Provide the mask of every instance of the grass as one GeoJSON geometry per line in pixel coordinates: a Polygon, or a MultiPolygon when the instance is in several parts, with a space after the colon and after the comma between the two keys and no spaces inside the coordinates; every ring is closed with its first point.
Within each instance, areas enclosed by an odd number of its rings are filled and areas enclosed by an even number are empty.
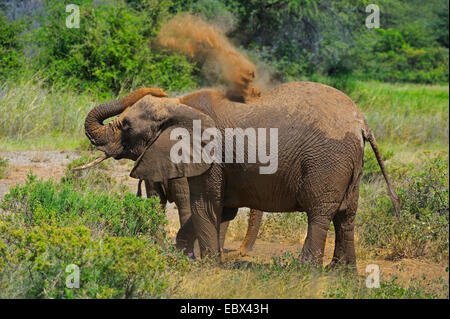
{"type": "Polygon", "coordinates": [[[438,85],[392,84],[373,82],[357,82],[356,86],[350,94],[365,115],[378,140],[393,145],[401,145],[417,149],[423,148],[424,144],[443,147],[448,145],[449,131],[449,90],[448,86],[438,85]]]}
{"type": "Polygon", "coordinates": [[[365,276],[356,276],[340,271],[332,271],[328,272],[312,268],[298,263],[299,252],[289,252],[277,257],[273,257],[271,261],[237,262],[233,260],[227,261],[219,267],[212,263],[205,262],[199,263],[194,263],[181,279],[176,280],[177,290],[173,291],[172,298],[285,298],[289,299],[332,298],[339,299],[348,298],[379,299],[422,298],[448,298],[448,281],[443,280],[432,280],[425,278],[412,278],[408,284],[400,282],[397,277],[385,278],[381,274],[380,283],[380,288],[372,289],[366,287],[365,276]],[[201,282],[197,278],[202,278],[201,282]]]}
{"type": "Polygon", "coordinates": [[[50,150],[76,150],[81,148],[87,138],[80,134],[68,135],[61,133],[62,134],[50,135],[44,134],[41,136],[37,136],[20,139],[12,137],[6,137],[0,138],[0,150],[7,152],[18,151],[39,151],[50,150]]]}
{"type": "MultiPolygon", "coordinates": [[[[307,230],[307,217],[305,213],[271,213],[273,214],[264,215],[259,231],[258,238],[270,242],[278,242],[291,244],[300,242],[305,237],[307,230]]],[[[246,233],[248,222],[248,213],[244,215],[239,214],[233,221],[227,233],[227,238],[238,241],[243,240],[246,233]]]]}
{"type": "Polygon", "coordinates": [[[83,124],[87,112],[99,102],[96,97],[88,94],[79,94],[70,90],[58,89],[45,87],[43,79],[37,74],[31,77],[25,77],[15,82],[9,80],[0,84],[0,111],[2,115],[0,122],[0,146],[1,150],[60,149],[75,149],[84,137],[83,124]]]}
{"type": "MultiPolygon", "coordinates": [[[[6,81],[0,85],[0,111],[3,115],[0,121],[0,149],[5,151],[34,150],[55,150],[59,149],[72,150],[77,148],[86,141],[83,127],[84,119],[90,109],[98,104],[114,97],[100,98],[91,94],[80,94],[73,91],[45,87],[43,78],[37,74],[33,76],[24,77],[16,82],[6,81]]],[[[448,145],[449,127],[448,103],[449,97],[448,85],[399,84],[359,81],[352,79],[319,78],[311,79],[328,84],[343,90],[354,100],[365,115],[378,140],[383,144],[388,144],[397,148],[420,149],[423,145],[437,149],[448,145]]]]}

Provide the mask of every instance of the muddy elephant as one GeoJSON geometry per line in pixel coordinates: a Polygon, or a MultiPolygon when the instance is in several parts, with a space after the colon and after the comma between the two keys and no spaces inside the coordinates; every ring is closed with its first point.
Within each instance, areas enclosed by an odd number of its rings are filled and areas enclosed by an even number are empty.
{"type": "MultiPolygon", "coordinates": [[[[165,183],[157,182],[153,182],[145,180],[146,197],[156,196],[160,198],[160,202],[164,207],[168,202],[174,202],[178,207],[180,225],[182,225],[188,220],[191,215],[189,196],[189,186],[186,178],[169,179],[165,179],[165,183]]],[[[104,104],[104,108],[116,115],[131,106],[145,95],[151,95],[157,97],[166,97],[167,95],[161,88],[145,88],[132,92],[122,99],[104,104]]],[[[247,255],[252,249],[256,240],[263,216],[263,212],[255,209],[250,209],[247,232],[239,250],[242,256],[247,255]]],[[[186,231],[177,234],[176,245],[178,248],[183,250],[189,255],[193,256],[195,236],[192,228],[186,228],[186,231]]],[[[108,157],[104,156],[86,165],[74,168],[74,170],[86,169],[95,165],[108,157]]],[[[144,180],[140,179],[138,185],[137,196],[142,197],[141,185],[144,180]]],[[[225,240],[226,231],[223,231],[221,237],[222,248],[225,240]]],[[[85,122],[88,123],[88,118],[85,122]]]]}
{"type": "Polygon", "coordinates": [[[228,222],[236,216],[239,207],[250,207],[269,212],[306,212],[308,219],[308,230],[300,258],[302,262],[321,266],[327,234],[332,220],[335,228],[335,247],[331,267],[342,265],[356,267],[354,243],[354,219],[358,204],[359,184],[362,172],[365,141],[370,142],[388,187],[388,193],[397,212],[400,203],[388,178],[375,138],[362,114],[353,101],[342,92],[323,84],[308,82],[295,82],[283,84],[244,103],[229,100],[223,92],[213,89],[205,89],[177,98],[163,98],[146,95],[144,89],[133,92],[132,97],[145,96],[127,109],[121,100],[109,105],[101,105],[91,110],[85,121],[86,135],[97,148],[115,159],[128,158],[136,162],[130,174],[134,178],[158,182],[185,177],[189,182],[191,216],[180,229],[180,235],[192,229],[199,241],[201,255],[221,252],[221,235],[225,230],[228,222]],[[235,139],[239,130],[247,133],[247,149],[243,153],[236,147],[246,143],[222,143],[222,137],[235,139]],[[121,114],[107,125],[103,125],[104,119],[121,114]],[[255,148],[259,157],[255,161],[255,148]],[[181,148],[182,158],[178,157],[181,148]]]}
{"type": "MultiPolygon", "coordinates": [[[[161,205],[165,206],[169,202],[173,202],[176,204],[179,215],[179,221],[181,226],[188,221],[191,216],[190,201],[189,186],[187,178],[178,178],[169,180],[164,183],[139,180],[138,187],[137,196],[141,198],[142,194],[141,186],[144,181],[147,198],[154,196],[159,197],[161,205]]],[[[247,232],[239,250],[241,255],[245,256],[251,251],[256,240],[262,219],[263,212],[255,209],[250,209],[247,232]]],[[[176,243],[176,247],[180,249],[184,249],[187,254],[194,257],[194,244],[195,238],[193,232],[193,228],[189,231],[182,232],[177,234],[176,243]]],[[[221,247],[223,247],[226,232],[221,232],[221,247]]]]}

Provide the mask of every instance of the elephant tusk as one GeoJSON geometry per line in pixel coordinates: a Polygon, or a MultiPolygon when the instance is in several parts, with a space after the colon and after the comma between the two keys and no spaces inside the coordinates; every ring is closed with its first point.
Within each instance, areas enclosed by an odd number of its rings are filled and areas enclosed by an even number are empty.
{"type": "Polygon", "coordinates": [[[93,161],[87,164],[70,169],[73,171],[83,170],[94,166],[100,163],[110,157],[105,154],[99,157],[93,161]]]}

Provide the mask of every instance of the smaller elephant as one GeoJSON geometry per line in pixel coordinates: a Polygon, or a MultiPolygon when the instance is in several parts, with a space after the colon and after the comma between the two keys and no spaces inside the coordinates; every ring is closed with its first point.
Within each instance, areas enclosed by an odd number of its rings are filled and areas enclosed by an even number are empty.
{"type": "MultiPolygon", "coordinates": [[[[142,182],[144,181],[147,198],[154,196],[159,197],[161,205],[165,206],[169,202],[174,202],[177,207],[179,215],[180,226],[182,226],[188,221],[191,216],[190,202],[189,185],[186,178],[168,180],[166,185],[159,182],[152,182],[145,180],[139,180],[137,194],[138,197],[142,197],[142,182]]],[[[245,237],[240,247],[240,252],[241,256],[247,255],[253,248],[262,220],[263,212],[255,209],[251,209],[250,212],[248,227],[245,237]]],[[[193,229],[188,230],[184,233],[180,232],[177,234],[176,243],[177,248],[184,250],[188,255],[194,256],[194,245],[195,237],[193,229]]],[[[222,248],[225,238],[225,232],[223,232],[221,238],[222,248]]]]}

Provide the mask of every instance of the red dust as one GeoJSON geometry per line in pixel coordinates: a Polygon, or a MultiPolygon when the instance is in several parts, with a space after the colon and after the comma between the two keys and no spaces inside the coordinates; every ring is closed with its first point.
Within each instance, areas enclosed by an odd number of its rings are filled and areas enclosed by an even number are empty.
{"type": "Polygon", "coordinates": [[[260,96],[260,89],[255,86],[253,82],[256,75],[256,69],[254,65],[245,55],[241,53],[234,47],[220,30],[204,21],[200,18],[192,15],[182,13],[177,15],[165,23],[161,29],[158,38],[159,43],[164,47],[185,55],[197,61],[202,61],[207,60],[217,64],[228,86],[228,97],[235,99],[241,99],[245,100],[251,97],[260,96]]]}

